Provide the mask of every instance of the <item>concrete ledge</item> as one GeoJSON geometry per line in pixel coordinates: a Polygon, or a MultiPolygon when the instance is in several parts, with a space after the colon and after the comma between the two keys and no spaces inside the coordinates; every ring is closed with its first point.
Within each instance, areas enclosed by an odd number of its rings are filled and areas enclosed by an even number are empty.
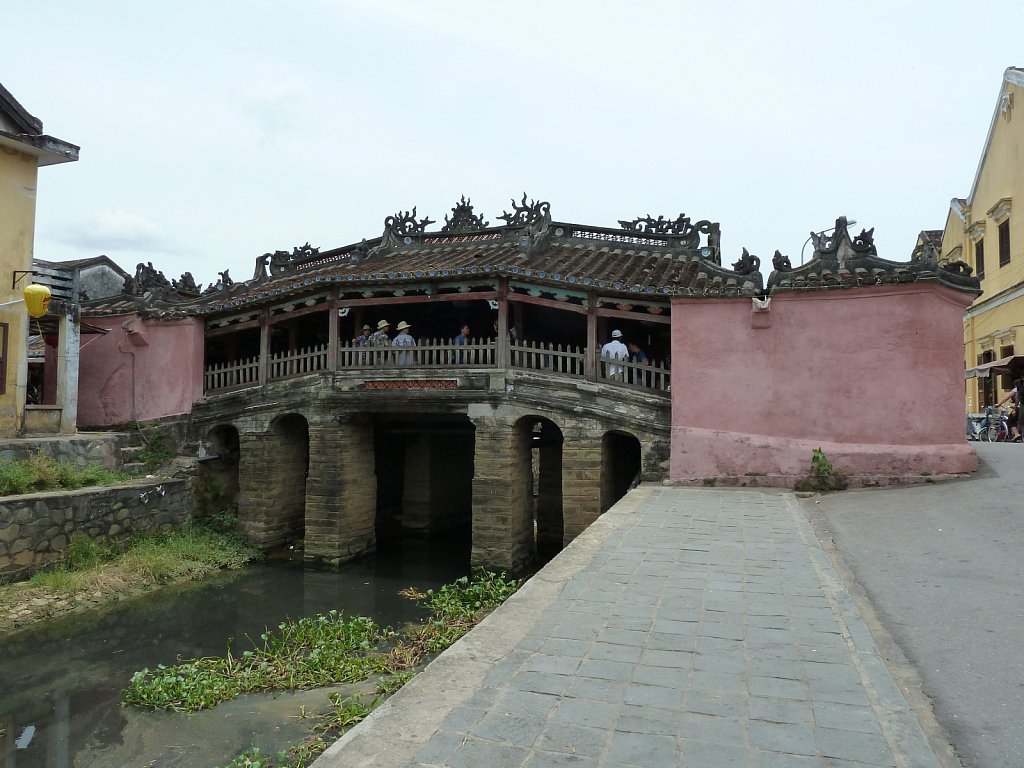
{"type": "MultiPolygon", "coordinates": [[[[713,477],[672,480],[663,480],[663,486],[674,487],[727,487],[750,488],[784,488],[793,489],[798,481],[807,479],[807,474],[799,475],[776,474],[728,475],[713,477]]],[[[937,474],[924,473],[915,475],[846,475],[847,489],[908,486],[967,479],[971,475],[950,473],[937,474]]]]}

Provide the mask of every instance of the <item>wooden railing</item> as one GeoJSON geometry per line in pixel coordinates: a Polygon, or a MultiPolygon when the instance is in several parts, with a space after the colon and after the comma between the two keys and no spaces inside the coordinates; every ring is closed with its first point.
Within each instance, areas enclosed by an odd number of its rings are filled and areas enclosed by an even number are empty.
{"type": "Polygon", "coordinates": [[[415,347],[365,347],[349,343],[340,345],[339,352],[338,369],[361,368],[390,369],[407,367],[440,369],[478,367],[493,367],[495,363],[495,344],[482,340],[470,340],[466,345],[459,345],[450,340],[420,340],[415,347]]]}
{"type": "Polygon", "coordinates": [[[527,341],[522,343],[512,343],[510,349],[511,367],[518,368],[547,371],[572,376],[577,376],[581,377],[585,375],[585,352],[580,348],[552,344],[536,343],[527,341]]]}
{"type": "Polygon", "coordinates": [[[270,354],[269,361],[268,380],[279,380],[328,370],[328,354],[326,345],[270,354]]]}
{"type": "Polygon", "coordinates": [[[600,380],[644,389],[669,391],[670,387],[670,370],[668,365],[663,363],[637,362],[600,357],[599,362],[599,371],[598,376],[600,380]]]}
{"type": "Polygon", "coordinates": [[[259,356],[234,362],[216,363],[206,367],[204,373],[204,391],[208,392],[213,391],[226,390],[243,387],[256,386],[259,382],[259,356]]]}
{"type": "MultiPolygon", "coordinates": [[[[497,367],[498,349],[493,341],[472,339],[461,345],[445,339],[420,339],[414,347],[383,347],[361,346],[348,341],[339,345],[336,370],[445,370],[497,367]]],[[[577,378],[586,378],[587,352],[583,348],[539,342],[510,342],[506,357],[510,368],[537,371],[577,378]]],[[[666,391],[670,390],[670,372],[667,363],[640,363],[600,357],[597,362],[597,380],[611,384],[647,390],[666,391]]],[[[328,346],[319,346],[271,354],[267,362],[266,381],[276,381],[331,370],[328,346]]],[[[260,385],[259,357],[208,366],[204,373],[204,386],[206,393],[260,385]]]]}

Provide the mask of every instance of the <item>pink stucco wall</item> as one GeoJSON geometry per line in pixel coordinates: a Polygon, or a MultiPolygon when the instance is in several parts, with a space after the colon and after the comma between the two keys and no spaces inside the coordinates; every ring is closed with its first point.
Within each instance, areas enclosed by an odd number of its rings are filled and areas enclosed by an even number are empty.
{"type": "Polygon", "coordinates": [[[672,313],[672,444],[670,478],[676,480],[758,474],[798,477],[808,474],[813,449],[820,446],[833,466],[849,474],[892,477],[974,471],[978,460],[963,434],[963,311],[973,296],[930,283],[905,285],[780,294],[772,298],[769,313],[753,313],[751,299],[673,299],[672,313]]]}
{"type": "Polygon", "coordinates": [[[194,402],[201,397],[204,339],[202,323],[191,319],[168,322],[150,323],[133,315],[87,319],[89,324],[110,329],[107,335],[81,334],[78,419],[79,426],[101,426],[153,419],[190,412],[194,402]]]}

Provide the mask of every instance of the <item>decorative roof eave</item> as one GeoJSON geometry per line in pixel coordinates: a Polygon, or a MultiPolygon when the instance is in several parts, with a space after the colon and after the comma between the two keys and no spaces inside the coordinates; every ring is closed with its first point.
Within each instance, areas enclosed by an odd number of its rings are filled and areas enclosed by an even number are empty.
{"type": "Polygon", "coordinates": [[[953,289],[977,294],[981,292],[979,279],[971,275],[971,268],[961,262],[938,265],[935,248],[923,249],[910,262],[897,262],[878,257],[873,241],[872,230],[865,230],[855,238],[848,233],[845,216],[836,220],[835,233],[829,238],[819,236],[815,243],[815,253],[811,260],[795,269],[790,267],[787,259],[776,253],[775,268],[768,279],[768,293],[809,290],[827,290],[850,287],[935,281],[953,289]]]}

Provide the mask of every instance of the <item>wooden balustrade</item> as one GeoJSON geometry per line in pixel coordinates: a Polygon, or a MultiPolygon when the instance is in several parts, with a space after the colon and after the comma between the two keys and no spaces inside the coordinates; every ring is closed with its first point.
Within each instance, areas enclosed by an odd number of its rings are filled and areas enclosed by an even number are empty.
{"type": "MultiPolygon", "coordinates": [[[[473,339],[462,345],[443,339],[422,339],[413,347],[368,347],[349,342],[338,345],[337,371],[418,369],[441,370],[496,367],[497,348],[493,340],[473,339]]],[[[508,359],[512,368],[530,370],[577,378],[585,378],[586,349],[540,342],[510,342],[508,359]]],[[[598,381],[646,390],[665,391],[670,390],[670,369],[665,363],[640,363],[600,357],[598,367],[598,381]]],[[[330,362],[326,344],[302,349],[270,354],[267,364],[267,381],[276,381],[330,370],[330,362]]],[[[259,357],[246,360],[209,365],[204,372],[204,388],[207,393],[259,385],[259,357]]]]}
{"type": "Polygon", "coordinates": [[[326,344],[315,347],[311,347],[271,354],[269,360],[268,380],[278,380],[328,370],[328,357],[326,344]]]}
{"type": "Polygon", "coordinates": [[[204,392],[223,391],[237,388],[255,386],[259,384],[259,356],[234,362],[215,363],[206,367],[204,373],[204,392]]]}

